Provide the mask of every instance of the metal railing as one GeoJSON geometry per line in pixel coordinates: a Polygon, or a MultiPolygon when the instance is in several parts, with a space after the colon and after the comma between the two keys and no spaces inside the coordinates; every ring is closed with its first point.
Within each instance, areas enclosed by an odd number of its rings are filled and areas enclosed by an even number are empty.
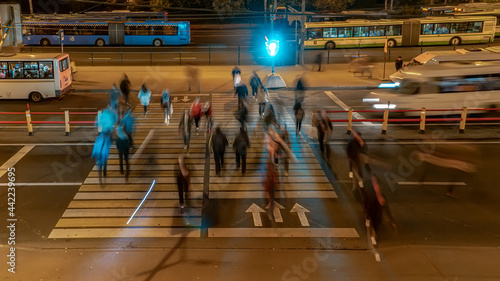
{"type": "Polygon", "coordinates": [[[339,111],[326,111],[326,113],[340,113],[347,114],[347,119],[330,119],[331,122],[346,123],[346,133],[350,134],[352,130],[352,126],[353,122],[382,122],[382,134],[386,134],[389,123],[402,123],[406,122],[411,123],[419,123],[419,133],[424,134],[426,129],[426,124],[429,122],[459,122],[459,133],[464,133],[468,121],[500,121],[500,117],[467,117],[468,113],[473,112],[480,112],[499,111],[500,108],[470,108],[464,107],[460,109],[429,109],[423,108],[419,110],[393,110],[389,109],[379,110],[359,110],[355,111],[351,109],[339,111]],[[417,118],[389,118],[390,112],[397,113],[420,112],[419,117],[417,118]],[[353,113],[382,113],[384,117],[380,118],[353,119],[353,113]],[[460,117],[452,117],[448,118],[436,117],[428,117],[426,112],[443,112],[442,116],[448,114],[460,115],[460,117]]]}

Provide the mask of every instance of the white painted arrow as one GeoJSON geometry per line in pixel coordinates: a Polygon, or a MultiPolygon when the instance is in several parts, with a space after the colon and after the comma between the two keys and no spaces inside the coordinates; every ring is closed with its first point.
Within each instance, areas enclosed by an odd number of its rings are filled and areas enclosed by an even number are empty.
{"type": "Polygon", "coordinates": [[[247,213],[251,212],[253,217],[254,225],[257,226],[262,226],[262,222],[260,214],[261,213],[266,211],[264,210],[254,203],[246,210],[247,213]]]}
{"type": "Polygon", "coordinates": [[[186,102],[190,100],[188,97],[189,96],[183,96],[185,97],[181,100],[185,102],[186,102]]]}
{"type": "Polygon", "coordinates": [[[173,98],[172,102],[176,103],[174,102],[179,102],[178,97],[173,97],[173,98]]]}
{"type": "Polygon", "coordinates": [[[298,216],[302,226],[310,226],[307,218],[305,213],[310,211],[302,206],[300,204],[296,203],[290,212],[296,212],[298,216]]]}
{"type": "MultiPolygon", "coordinates": [[[[283,206],[278,203],[279,202],[274,201],[274,206],[273,215],[275,219],[275,222],[283,222],[283,220],[280,209],[286,209],[283,206]]],[[[270,209],[270,206],[269,203],[266,207],[266,209],[270,209]]]]}

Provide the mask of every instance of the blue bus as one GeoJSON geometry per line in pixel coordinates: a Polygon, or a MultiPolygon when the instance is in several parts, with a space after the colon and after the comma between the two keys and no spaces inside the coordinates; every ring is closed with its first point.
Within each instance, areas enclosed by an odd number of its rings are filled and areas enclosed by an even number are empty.
{"type": "Polygon", "coordinates": [[[59,31],[64,29],[64,45],[95,45],[100,47],[108,45],[146,45],[159,47],[165,45],[186,45],[190,43],[190,22],[166,22],[162,20],[146,20],[144,21],[103,21],[99,22],[79,21],[27,21],[23,22],[23,43],[30,45],[38,45],[47,46],[60,44],[59,31]]]}

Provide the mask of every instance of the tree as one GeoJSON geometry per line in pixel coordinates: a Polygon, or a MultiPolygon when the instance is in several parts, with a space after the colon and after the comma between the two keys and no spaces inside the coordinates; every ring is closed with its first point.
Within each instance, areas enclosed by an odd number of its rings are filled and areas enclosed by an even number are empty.
{"type": "Polygon", "coordinates": [[[216,13],[222,14],[227,13],[233,11],[241,11],[245,10],[245,4],[243,0],[232,0],[234,1],[228,0],[214,0],[212,3],[212,7],[218,12],[216,13]]]}
{"type": "Polygon", "coordinates": [[[154,11],[164,11],[166,7],[167,8],[171,6],[171,4],[169,0],[150,0],[150,5],[153,6],[152,9],[154,11]]]}
{"type": "Polygon", "coordinates": [[[314,0],[314,5],[317,9],[324,10],[330,10],[343,11],[345,10],[355,2],[355,0],[314,0]]]}

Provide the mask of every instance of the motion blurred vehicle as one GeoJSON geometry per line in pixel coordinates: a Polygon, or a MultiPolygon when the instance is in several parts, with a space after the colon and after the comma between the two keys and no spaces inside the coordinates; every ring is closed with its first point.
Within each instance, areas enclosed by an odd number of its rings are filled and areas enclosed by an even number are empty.
{"type": "MultiPolygon", "coordinates": [[[[462,64],[453,62],[436,65],[428,65],[416,66],[398,73],[393,76],[395,83],[382,83],[377,90],[370,93],[363,101],[376,109],[418,110],[404,113],[409,116],[420,115],[420,108],[433,109],[459,109],[463,107],[472,108],[498,108],[500,104],[500,62],[480,62],[473,64],[462,64]]],[[[427,111],[426,115],[442,115],[447,113],[440,111],[427,111]]]]}
{"type": "Polygon", "coordinates": [[[59,97],[71,90],[72,82],[69,55],[64,53],[38,53],[36,54],[24,53],[18,54],[4,54],[0,55],[0,99],[28,99],[34,102],[39,102],[46,98],[50,98],[59,97]]]}
{"type": "Polygon", "coordinates": [[[435,65],[443,63],[453,62],[468,63],[474,63],[484,61],[500,61],[500,49],[497,47],[490,47],[488,48],[472,48],[460,49],[448,51],[431,51],[423,53],[417,56],[410,61],[406,66],[407,68],[416,66],[421,65],[435,65]]]}

